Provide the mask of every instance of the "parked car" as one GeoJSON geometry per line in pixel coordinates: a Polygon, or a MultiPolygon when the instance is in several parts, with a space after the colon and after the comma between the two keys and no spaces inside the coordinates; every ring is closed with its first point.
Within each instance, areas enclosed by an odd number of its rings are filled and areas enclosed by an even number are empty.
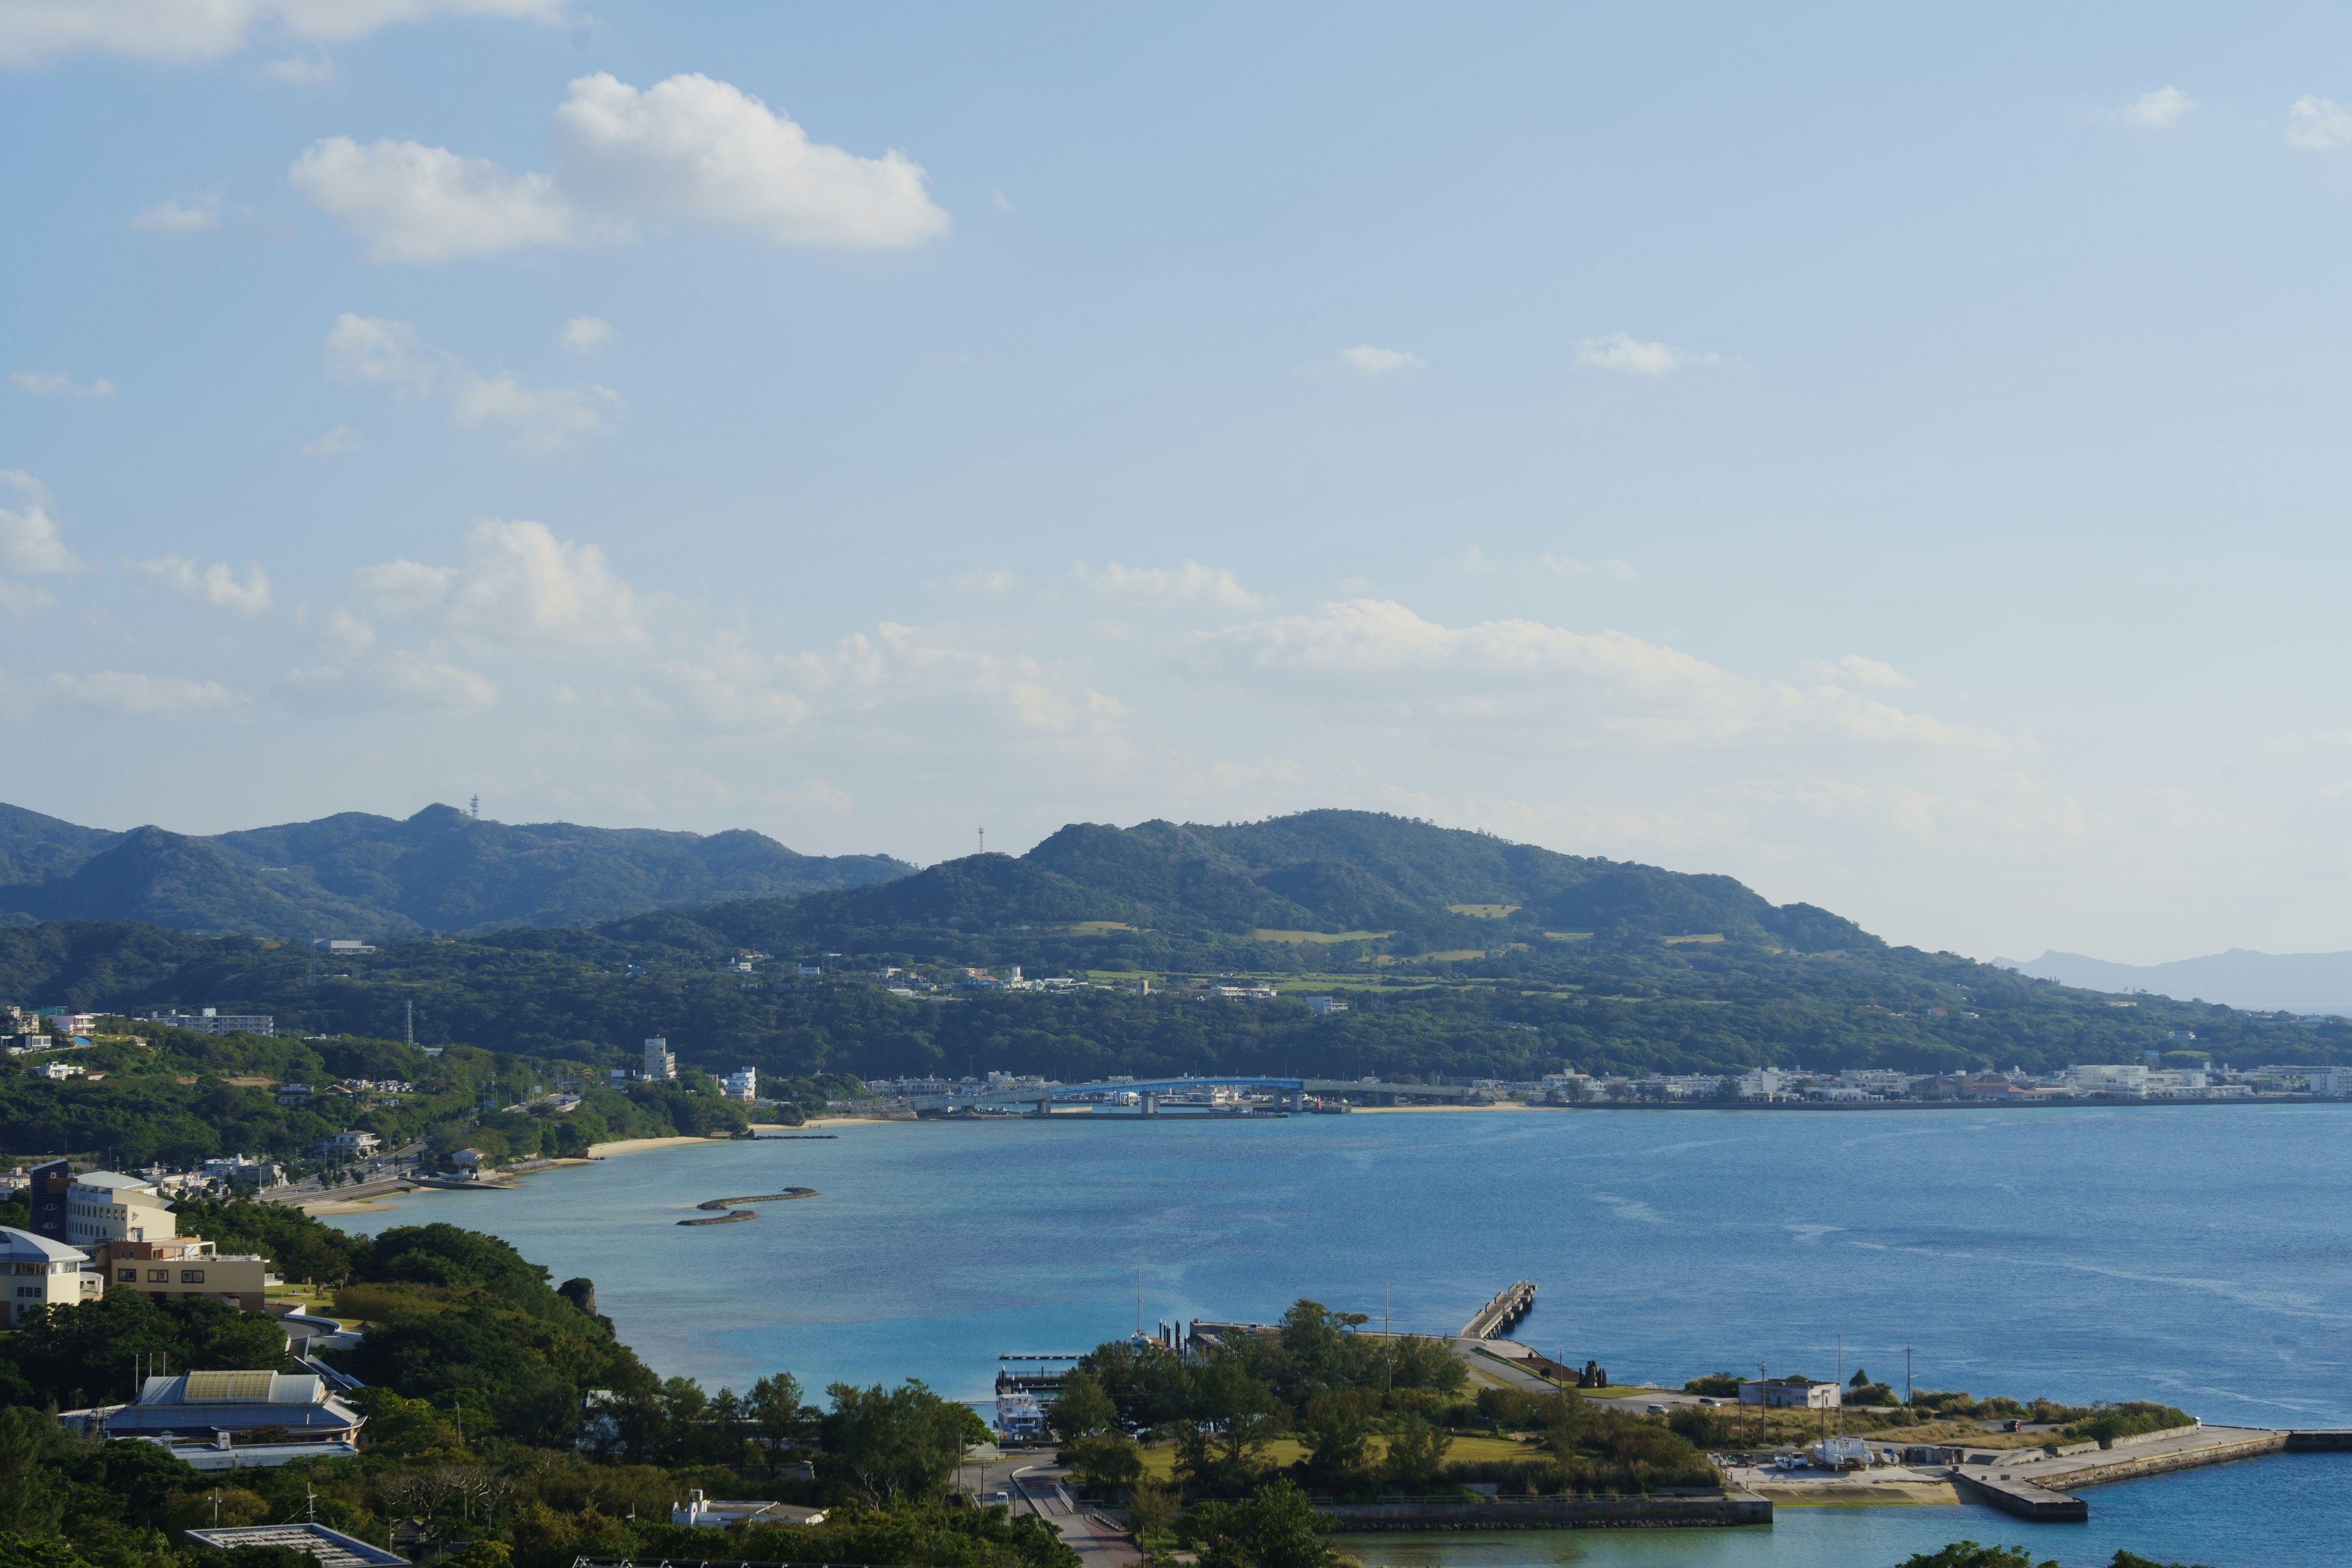
{"type": "Polygon", "coordinates": [[[1662,1415],[1667,1414],[1667,1407],[1662,1404],[1653,1403],[1646,1405],[1645,1414],[1653,1415],[1662,1415]]]}

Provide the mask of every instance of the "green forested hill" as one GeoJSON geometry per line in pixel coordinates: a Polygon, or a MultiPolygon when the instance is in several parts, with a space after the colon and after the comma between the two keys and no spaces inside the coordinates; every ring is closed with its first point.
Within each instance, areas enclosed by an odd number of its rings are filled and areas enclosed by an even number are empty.
{"type": "Polygon", "coordinates": [[[662,907],[853,886],[904,875],[912,868],[886,856],[809,857],[747,830],[711,835],[585,827],[565,823],[509,826],[436,805],[404,821],[352,812],[312,821],[196,838],[146,826],[120,835],[79,826],[15,807],[0,807],[0,910],[22,921],[134,921],[193,931],[304,940],[320,937],[379,939],[523,924],[584,924],[662,907]]]}
{"type": "Polygon", "coordinates": [[[1803,905],[1774,906],[1732,879],[1568,856],[1368,813],[1322,812],[1242,827],[1072,826],[1024,857],[974,856],[867,887],[656,911],[588,927],[515,927],[463,940],[409,941],[311,973],[306,951],[244,939],[208,940],[134,924],[58,922],[0,933],[0,998],[138,1011],[166,1005],[267,1011],[300,1032],[395,1037],[412,1003],[420,1039],[604,1063],[629,1060],[644,1036],[663,1033],[690,1063],[794,1076],[1034,1070],[1074,1080],[1110,1073],[1246,1068],[1337,1076],[1528,1078],[1569,1062],[1591,1070],[1695,1071],[1778,1065],[1940,1069],[2135,1059],[2189,1029],[2199,1050],[2235,1063],[2331,1061],[2352,1042],[2347,1027],[2145,997],[2131,1005],[1946,954],[1888,946],[1836,915],[1803,905]],[[1012,966],[1093,983],[1064,994],[971,990],[964,972],[1012,966]],[[1284,994],[1271,1002],[1203,997],[1200,987],[1247,975],[1273,982],[1284,994]],[[899,997],[874,978],[891,967],[944,989],[899,997]],[[1297,998],[1309,992],[1344,994],[1349,1013],[1318,1017],[1297,998]]]}

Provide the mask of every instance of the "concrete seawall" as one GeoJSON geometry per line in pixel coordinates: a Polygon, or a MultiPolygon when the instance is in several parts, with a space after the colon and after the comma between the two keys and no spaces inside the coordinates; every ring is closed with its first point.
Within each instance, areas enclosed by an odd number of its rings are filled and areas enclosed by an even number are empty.
{"type": "Polygon", "coordinates": [[[1316,1510],[1345,1531],[1412,1531],[1633,1528],[1726,1527],[1771,1524],[1774,1504],[1763,1498],[1737,1493],[1724,1497],[1550,1498],[1458,1503],[1447,1501],[1321,1505],[1316,1510]]]}

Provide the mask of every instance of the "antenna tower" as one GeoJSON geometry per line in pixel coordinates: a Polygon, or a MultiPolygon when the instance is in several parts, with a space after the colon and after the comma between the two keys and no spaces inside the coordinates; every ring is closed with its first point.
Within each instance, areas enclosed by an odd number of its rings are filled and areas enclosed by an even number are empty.
{"type": "Polygon", "coordinates": [[[412,1048],[415,1045],[414,1031],[414,1009],[413,999],[404,1003],[404,1043],[412,1048]]]}
{"type": "Polygon", "coordinates": [[[978,828],[979,853],[985,855],[985,829],[982,826],[978,828]]]}
{"type": "Polygon", "coordinates": [[[479,820],[479,797],[478,792],[470,796],[469,805],[469,814],[473,819],[479,820]]]}

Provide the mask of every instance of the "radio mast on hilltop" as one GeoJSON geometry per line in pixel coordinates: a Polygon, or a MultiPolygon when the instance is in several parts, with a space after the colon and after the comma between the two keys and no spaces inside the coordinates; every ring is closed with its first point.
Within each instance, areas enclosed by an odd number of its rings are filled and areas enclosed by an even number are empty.
{"type": "Polygon", "coordinates": [[[978,828],[979,853],[985,855],[985,829],[982,826],[978,828]]]}
{"type": "Polygon", "coordinates": [[[469,816],[476,820],[479,820],[479,797],[478,793],[471,795],[469,802],[469,816]]]}

